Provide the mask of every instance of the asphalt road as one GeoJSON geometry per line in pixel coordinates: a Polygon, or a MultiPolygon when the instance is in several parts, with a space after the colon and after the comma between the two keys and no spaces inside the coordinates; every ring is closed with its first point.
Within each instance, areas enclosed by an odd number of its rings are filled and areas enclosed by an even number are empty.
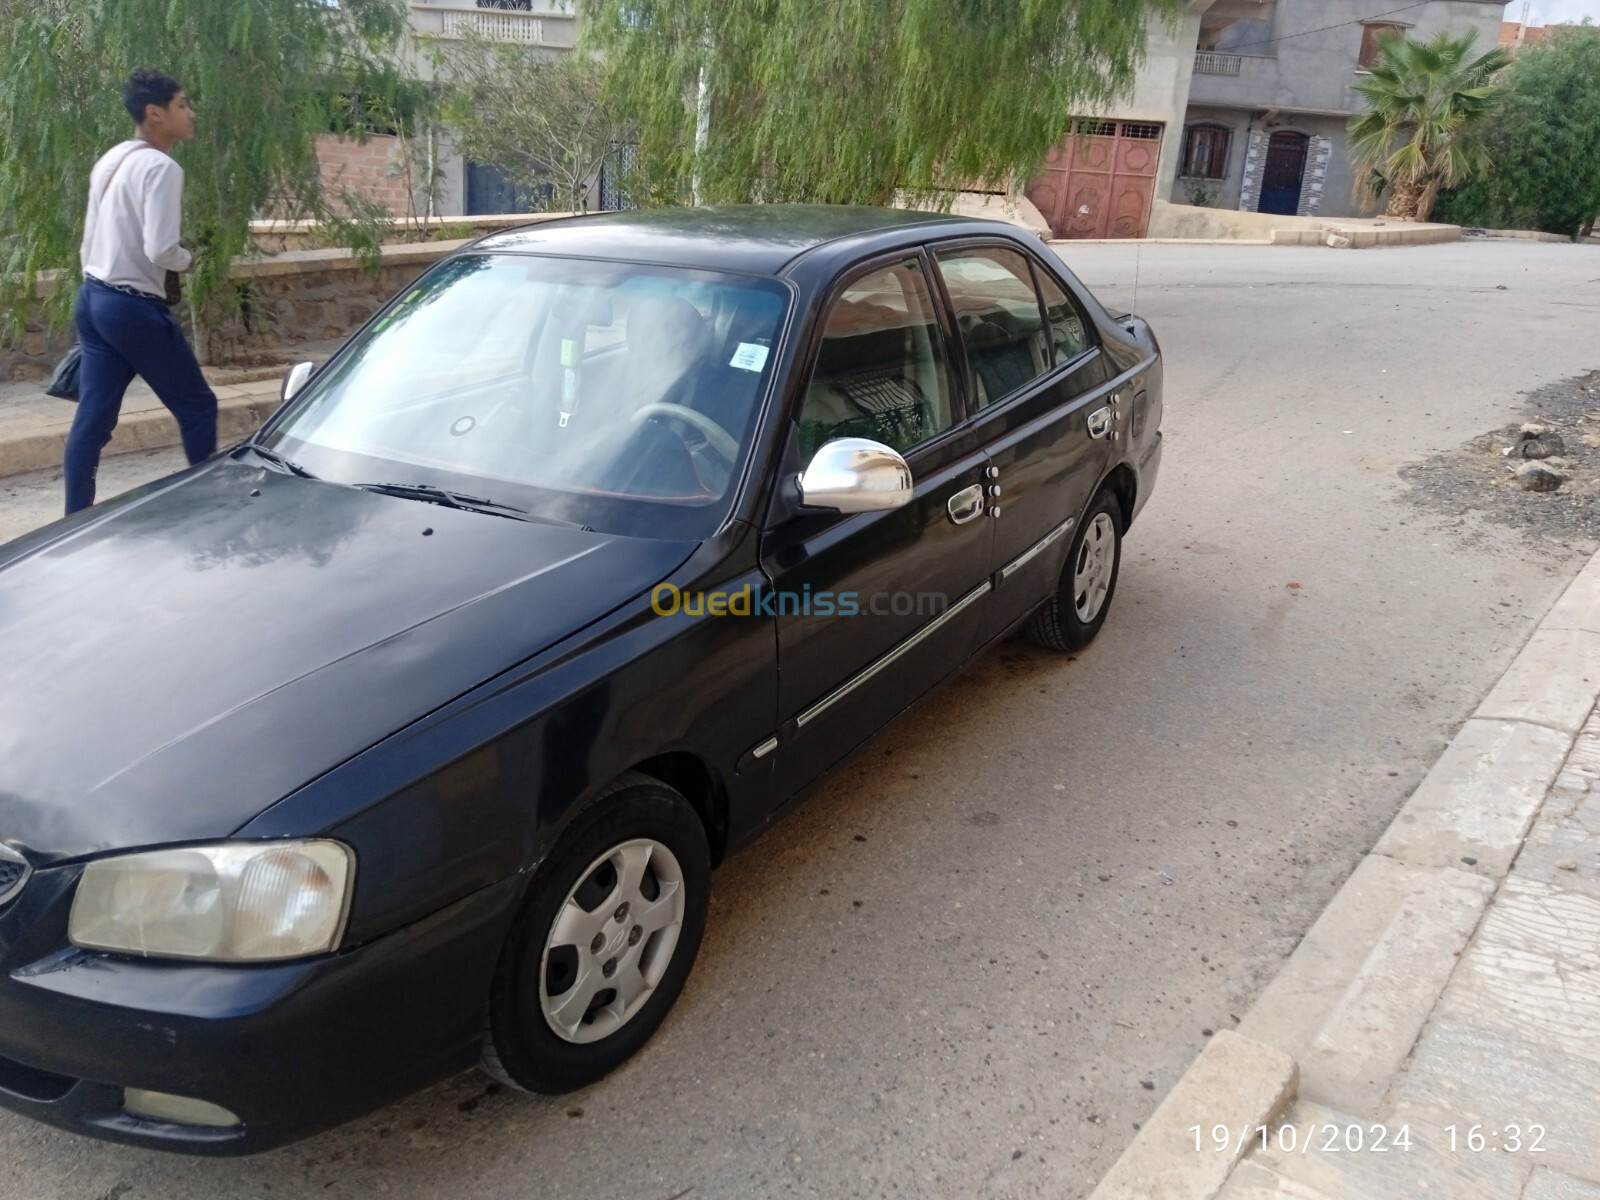
{"type": "MultiPolygon", "coordinates": [[[[1115,608],[1099,642],[1074,659],[1007,644],[889,730],[788,821],[719,871],[709,937],[682,1003],[645,1053],[592,1090],[555,1100],[512,1096],[466,1075],[339,1131],[251,1161],[193,1161],[86,1141],[0,1114],[0,1191],[19,1197],[195,1198],[277,1196],[713,1198],[902,1196],[1073,1197],[1087,1193],[1213,1031],[1242,1015],[1590,550],[1422,509],[1404,498],[1397,469],[1509,420],[1521,391],[1600,366],[1600,253],[1590,248],[1495,242],[1397,250],[1084,246],[1067,257],[1110,306],[1130,306],[1137,259],[1140,311],[1154,322],[1168,356],[1165,476],[1129,542],[1115,608]]],[[[41,477],[0,482],[0,539],[55,515],[60,483],[41,477]]],[[[174,452],[108,462],[106,492],[179,465],[174,452]]]]}

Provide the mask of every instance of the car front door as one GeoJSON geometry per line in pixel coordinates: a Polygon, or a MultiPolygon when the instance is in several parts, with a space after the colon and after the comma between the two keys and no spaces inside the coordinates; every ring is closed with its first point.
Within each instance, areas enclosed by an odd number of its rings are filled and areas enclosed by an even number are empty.
{"type": "Polygon", "coordinates": [[[808,512],[775,514],[762,541],[762,560],[773,590],[777,629],[781,726],[772,746],[781,796],[801,790],[957,667],[973,652],[989,589],[990,535],[985,456],[963,424],[950,364],[952,344],[930,281],[930,264],[920,252],[905,252],[854,271],[833,293],[796,414],[797,464],[802,471],[819,446],[839,437],[866,437],[902,453],[912,472],[914,499],[898,509],[866,513],[808,512]]]}
{"type": "Polygon", "coordinates": [[[995,637],[1022,618],[1055,588],[1077,521],[1112,461],[1118,405],[1111,371],[1096,340],[1094,330],[1063,282],[1017,247],[992,242],[937,245],[934,256],[962,344],[974,410],[970,422],[993,465],[993,594],[985,608],[979,641],[995,637]]]}

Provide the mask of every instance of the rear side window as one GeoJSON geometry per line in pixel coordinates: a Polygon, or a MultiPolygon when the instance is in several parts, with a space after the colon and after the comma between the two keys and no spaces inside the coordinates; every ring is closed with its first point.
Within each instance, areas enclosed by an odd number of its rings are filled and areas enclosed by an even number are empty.
{"type": "Polygon", "coordinates": [[[1056,363],[1069,362],[1090,348],[1091,342],[1084,319],[1073,301],[1049,274],[1040,269],[1038,275],[1056,363]]]}
{"type": "Polygon", "coordinates": [[[1029,264],[1022,254],[1001,248],[977,247],[939,252],[939,265],[974,376],[976,408],[982,409],[1014,393],[1051,369],[1051,353],[1029,264]]]}
{"type": "Polygon", "coordinates": [[[918,261],[912,259],[870,272],[849,285],[830,310],[819,355],[800,415],[802,460],[807,461],[825,441],[848,436],[869,438],[904,453],[951,427],[952,413],[948,375],[941,346],[941,336],[928,283],[918,261]]]}

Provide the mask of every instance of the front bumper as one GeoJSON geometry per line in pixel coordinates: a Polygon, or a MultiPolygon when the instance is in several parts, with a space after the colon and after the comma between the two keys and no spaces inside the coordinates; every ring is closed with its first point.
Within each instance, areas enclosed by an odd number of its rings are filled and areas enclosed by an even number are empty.
{"type": "Polygon", "coordinates": [[[262,966],[223,966],[135,959],[70,949],[64,932],[78,867],[39,871],[0,919],[0,1106],[75,1132],[148,1147],[201,1154],[240,1155],[271,1149],[371,1111],[476,1063],[484,1009],[496,958],[514,910],[518,881],[511,878],[364,946],[318,959],[262,966]],[[134,1116],[123,1109],[123,1090],[132,1087],[203,1100],[238,1114],[240,1124],[227,1128],[172,1124],[134,1116]]]}

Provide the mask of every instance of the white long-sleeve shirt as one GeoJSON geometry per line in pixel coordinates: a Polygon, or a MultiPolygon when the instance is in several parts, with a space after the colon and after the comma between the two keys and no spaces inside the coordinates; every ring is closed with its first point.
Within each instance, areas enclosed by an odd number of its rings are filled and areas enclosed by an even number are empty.
{"type": "Polygon", "coordinates": [[[165,271],[187,271],[193,256],[180,245],[181,202],[184,177],[182,169],[169,155],[136,138],[116,145],[98,160],[91,173],[85,232],[80,255],[84,273],[109,284],[133,288],[158,297],[165,293],[165,271]]]}

